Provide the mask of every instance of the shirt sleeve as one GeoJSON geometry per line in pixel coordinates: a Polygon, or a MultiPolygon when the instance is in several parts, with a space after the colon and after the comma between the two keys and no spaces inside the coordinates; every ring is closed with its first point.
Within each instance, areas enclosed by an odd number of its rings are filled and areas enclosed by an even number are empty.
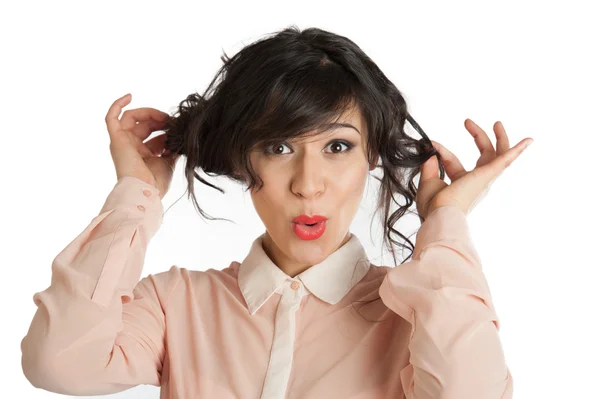
{"type": "Polygon", "coordinates": [[[98,216],[94,217],[86,228],[53,259],[50,287],[34,294],[33,300],[37,308],[27,334],[21,342],[23,372],[33,386],[53,392],[70,395],[97,395],[114,393],[142,384],[159,386],[165,348],[164,344],[165,320],[164,307],[176,283],[174,266],[170,271],[148,276],[140,281],[147,245],[162,223],[162,206],[158,189],[135,177],[127,176],[120,178],[107,198],[98,216]]]}
{"type": "Polygon", "coordinates": [[[488,285],[481,266],[481,261],[473,245],[465,215],[458,207],[444,206],[434,210],[422,224],[417,234],[413,258],[407,263],[389,269],[379,289],[379,293],[385,305],[412,325],[409,343],[410,362],[401,372],[400,379],[407,399],[511,399],[513,392],[513,379],[505,361],[502,345],[498,335],[499,321],[493,305],[488,285]]]}

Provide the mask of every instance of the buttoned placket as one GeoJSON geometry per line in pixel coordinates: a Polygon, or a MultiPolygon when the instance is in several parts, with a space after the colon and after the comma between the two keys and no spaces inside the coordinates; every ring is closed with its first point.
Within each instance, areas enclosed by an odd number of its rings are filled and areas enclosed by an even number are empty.
{"type": "Polygon", "coordinates": [[[277,308],[273,341],[271,350],[269,363],[263,387],[261,399],[279,399],[284,398],[286,392],[293,360],[293,354],[295,335],[295,316],[296,312],[300,306],[303,296],[307,294],[299,281],[287,279],[284,284],[282,294],[277,308]]]}

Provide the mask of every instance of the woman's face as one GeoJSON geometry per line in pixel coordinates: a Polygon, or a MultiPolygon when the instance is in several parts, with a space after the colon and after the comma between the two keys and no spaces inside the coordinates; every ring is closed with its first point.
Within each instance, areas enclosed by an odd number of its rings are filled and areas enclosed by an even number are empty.
{"type": "Polygon", "coordinates": [[[352,110],[339,119],[337,123],[346,123],[355,127],[336,127],[317,136],[296,139],[268,148],[269,156],[260,150],[253,151],[250,159],[253,167],[265,184],[260,190],[252,189],[251,195],[254,206],[266,229],[263,248],[276,265],[292,278],[313,265],[321,262],[350,239],[349,228],[360,204],[369,171],[375,169],[368,164],[366,149],[366,127],[360,112],[352,110]],[[321,215],[327,218],[323,234],[314,240],[301,239],[295,232],[293,218],[303,214],[310,216],[321,215]]]}

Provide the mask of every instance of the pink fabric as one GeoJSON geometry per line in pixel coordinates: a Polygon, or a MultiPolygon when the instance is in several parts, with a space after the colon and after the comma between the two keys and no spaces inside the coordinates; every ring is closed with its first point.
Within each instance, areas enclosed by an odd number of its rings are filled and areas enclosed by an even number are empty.
{"type": "Polygon", "coordinates": [[[305,398],[512,399],[513,380],[505,361],[498,333],[499,323],[479,258],[473,246],[465,215],[450,205],[435,210],[420,227],[412,260],[394,268],[370,264],[356,235],[322,263],[291,279],[274,265],[261,248],[262,235],[254,241],[246,258],[220,270],[193,271],[174,266],[164,272],[141,278],[147,245],[161,225],[163,208],[156,188],[134,177],[121,177],[97,217],[53,259],[51,286],[32,296],[38,309],[21,344],[23,373],[35,387],[70,395],[94,395],[116,393],[140,384],[161,386],[161,398],[305,398]],[[378,298],[382,298],[365,305],[355,302],[378,298]]]}

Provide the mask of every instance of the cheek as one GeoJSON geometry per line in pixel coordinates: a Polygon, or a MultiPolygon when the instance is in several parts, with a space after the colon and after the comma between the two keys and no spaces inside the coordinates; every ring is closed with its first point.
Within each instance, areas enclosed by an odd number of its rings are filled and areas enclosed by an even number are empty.
{"type": "Polygon", "coordinates": [[[348,223],[353,219],[357,212],[362,200],[368,174],[368,170],[359,167],[355,168],[350,168],[342,173],[339,174],[339,178],[335,180],[335,201],[339,204],[336,208],[340,219],[348,223]]]}
{"type": "Polygon", "coordinates": [[[278,194],[272,190],[273,185],[270,185],[265,181],[263,186],[260,191],[252,194],[252,200],[256,208],[260,210],[275,206],[279,203],[278,198],[278,194]]]}
{"type": "Polygon", "coordinates": [[[252,191],[251,196],[253,204],[260,218],[266,224],[271,220],[277,218],[277,216],[281,211],[285,203],[285,194],[282,190],[282,185],[270,180],[267,176],[262,176],[263,186],[258,192],[252,191]]]}
{"type": "Polygon", "coordinates": [[[348,167],[338,174],[337,178],[335,180],[336,191],[347,197],[362,197],[362,195],[368,174],[368,170],[363,167],[348,167]]]}

